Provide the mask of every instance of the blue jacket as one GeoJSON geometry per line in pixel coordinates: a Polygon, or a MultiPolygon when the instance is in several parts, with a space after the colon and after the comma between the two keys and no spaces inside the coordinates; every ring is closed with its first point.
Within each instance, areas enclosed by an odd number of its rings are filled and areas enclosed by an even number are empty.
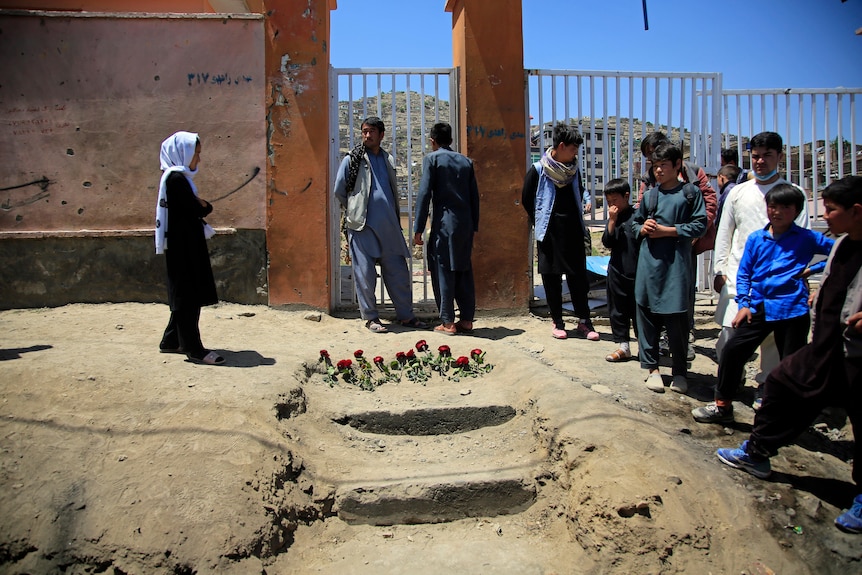
{"type": "MultiPolygon", "coordinates": [[[[542,242],[547,231],[553,209],[557,189],[552,180],[545,175],[539,160],[533,166],[539,175],[539,183],[536,192],[534,214],[535,239],[542,242]]],[[[582,205],[582,194],[583,188],[579,170],[573,183],[577,205],[582,205]]],[[[582,215],[580,219],[584,234],[588,234],[582,215]]]]}
{"type": "Polygon", "coordinates": [[[816,254],[828,255],[834,242],[818,232],[802,228],[794,223],[786,233],[775,239],[768,230],[769,225],[753,233],[748,237],[738,270],[736,287],[737,291],[736,302],[740,308],[746,307],[753,310],[763,304],[766,321],[776,321],[803,316],[809,313],[807,282],[800,276],[816,254]]]}

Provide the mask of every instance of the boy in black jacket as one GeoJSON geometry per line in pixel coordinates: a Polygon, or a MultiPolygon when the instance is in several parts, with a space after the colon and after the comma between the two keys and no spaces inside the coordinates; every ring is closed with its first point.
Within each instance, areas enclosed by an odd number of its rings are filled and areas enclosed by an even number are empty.
{"type": "Polygon", "coordinates": [[[631,228],[631,218],[634,212],[630,204],[630,186],[624,179],[614,179],[607,182],[604,193],[608,208],[608,222],[602,237],[602,244],[611,250],[607,279],[607,297],[613,340],[619,348],[604,358],[610,362],[626,361],[631,358],[629,325],[637,335],[636,319],[635,286],[634,282],[637,265],[639,240],[631,228]]]}

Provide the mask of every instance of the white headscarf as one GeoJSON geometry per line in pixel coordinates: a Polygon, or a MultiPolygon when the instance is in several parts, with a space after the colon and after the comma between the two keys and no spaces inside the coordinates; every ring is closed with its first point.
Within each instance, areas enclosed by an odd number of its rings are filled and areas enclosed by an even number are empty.
{"type": "Polygon", "coordinates": [[[170,136],[161,143],[160,160],[162,173],[156,210],[155,235],[155,248],[156,254],[163,254],[167,246],[166,238],[168,219],[166,191],[166,181],[171,172],[182,172],[189,183],[194,194],[198,194],[193,178],[197,174],[197,170],[191,171],[189,165],[193,158],[198,140],[198,134],[181,131],[170,136]]]}

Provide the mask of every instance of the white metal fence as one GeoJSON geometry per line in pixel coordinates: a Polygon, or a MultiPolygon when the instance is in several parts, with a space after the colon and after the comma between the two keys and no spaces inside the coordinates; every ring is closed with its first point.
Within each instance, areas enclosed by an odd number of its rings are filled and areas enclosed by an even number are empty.
{"type": "MultiPolygon", "coordinates": [[[[412,231],[414,206],[424,155],[429,152],[428,134],[434,123],[442,121],[450,123],[453,129],[453,149],[458,149],[457,100],[457,70],[448,68],[404,69],[357,68],[353,69],[331,69],[330,123],[339,130],[331,137],[331,190],[339,166],[345,155],[361,141],[361,123],[368,116],[379,116],[387,127],[382,147],[395,157],[403,227],[406,240],[414,256],[409,261],[414,287],[414,307],[419,310],[434,311],[435,307],[424,256],[412,243],[412,231]]],[[[347,249],[340,225],[341,208],[331,196],[333,261],[331,265],[332,289],[331,296],[335,310],[356,309],[356,301],[351,269],[347,262],[347,249]]],[[[379,284],[378,306],[389,306],[391,302],[381,280],[379,284]]]]}
{"type": "MultiPolygon", "coordinates": [[[[721,75],[705,73],[666,73],[536,70],[526,70],[529,146],[526,160],[533,163],[551,143],[552,126],[559,121],[576,124],[585,138],[579,158],[585,185],[590,200],[585,218],[587,225],[601,230],[607,220],[607,207],[603,200],[604,185],[609,179],[620,178],[628,181],[633,191],[632,202],[636,201],[640,177],[647,171],[640,150],[640,141],[649,133],[661,131],[684,150],[685,157],[694,163],[706,166],[717,161],[720,151],[720,110],[721,75]]],[[[701,290],[707,288],[711,262],[708,256],[698,258],[698,285],[701,290]]]]}
{"type": "MultiPolygon", "coordinates": [[[[819,193],[832,181],[850,174],[859,174],[862,163],[862,120],[856,113],[856,99],[862,88],[745,90],[723,90],[720,73],[669,73],[551,70],[525,70],[528,145],[524,154],[528,166],[550,145],[552,125],[559,120],[576,124],[586,140],[579,153],[585,184],[592,200],[585,218],[588,225],[600,230],[606,223],[607,209],[603,201],[604,184],[611,178],[624,178],[636,190],[645,168],[639,149],[641,140],[652,131],[662,131],[683,148],[685,157],[713,175],[718,171],[721,148],[737,148],[741,167],[750,167],[746,146],[753,135],[766,130],[781,134],[785,143],[785,177],[806,190],[812,200],[811,213],[816,226],[822,214],[819,193]]],[[[453,136],[457,138],[457,69],[368,69],[332,69],[330,102],[331,122],[339,131],[332,136],[331,175],[333,182],[340,160],[359,141],[361,120],[375,114],[388,125],[384,146],[396,158],[403,226],[411,251],[413,206],[424,155],[428,152],[427,134],[434,122],[446,121],[453,125],[453,136]]],[[[355,296],[339,221],[340,209],[333,201],[332,300],[336,309],[355,309],[355,296]]],[[[418,253],[409,261],[414,279],[414,299],[417,309],[434,310],[424,262],[418,253]]],[[[709,289],[711,252],[699,257],[698,288],[709,289]]],[[[390,302],[381,284],[378,303],[387,306],[390,302]]]]}
{"type": "Polygon", "coordinates": [[[745,148],[752,136],[763,131],[773,131],[782,135],[785,146],[784,178],[805,189],[811,199],[811,215],[815,225],[821,224],[822,209],[819,194],[830,183],[847,175],[858,175],[862,159],[862,119],[856,113],[856,97],[862,94],[862,88],[840,88],[832,89],[728,90],[722,92],[722,108],[723,116],[722,147],[738,149],[740,166],[747,168],[751,166],[745,148]]]}
{"type": "Polygon", "coordinates": [[[531,135],[530,147],[527,151],[528,162],[534,161],[550,143],[552,125],[560,120],[577,125],[585,139],[579,156],[587,189],[595,199],[587,216],[588,224],[605,224],[607,211],[600,198],[605,184],[611,178],[627,178],[634,191],[640,177],[645,171],[639,148],[641,139],[654,131],[661,131],[682,148],[690,161],[705,166],[717,161],[720,150],[719,144],[721,109],[715,103],[721,100],[721,74],[705,74],[545,70],[527,70],[528,131],[531,135]]]}

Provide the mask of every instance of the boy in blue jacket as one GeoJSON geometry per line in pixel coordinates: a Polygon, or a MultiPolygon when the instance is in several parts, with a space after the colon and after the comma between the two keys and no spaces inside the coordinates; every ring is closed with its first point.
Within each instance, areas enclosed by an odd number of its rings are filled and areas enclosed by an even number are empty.
{"type": "Polygon", "coordinates": [[[771,472],[770,458],[807,429],[824,407],[840,405],[846,409],[855,437],[852,476],[858,490],[850,509],[836,517],[835,524],[839,529],[852,533],[862,533],[862,406],[862,176],[847,176],[832,183],[823,191],[824,217],[831,233],[839,236],[828,258],[814,306],[812,341],[782,360],[768,376],[764,386],[763,406],[756,412],[751,436],[737,448],[720,448],[716,454],[723,463],[745,471],[759,478],[767,478],[771,472]]]}
{"type": "Polygon", "coordinates": [[[769,334],[773,333],[781,359],[803,347],[807,342],[810,323],[808,300],[809,294],[806,279],[812,271],[825,266],[825,261],[811,269],[808,265],[816,254],[827,255],[835,242],[819,232],[799,227],[794,221],[804,207],[805,198],[802,192],[792,185],[784,183],[777,185],[768,191],[765,198],[769,223],[765,228],[751,234],[747,240],[736,278],[738,312],[732,322],[733,332],[726,344],[720,360],[714,402],[692,410],[693,419],[702,423],[726,423],[734,420],[732,401],[742,378],[745,364],[758,347],[769,334]]]}

